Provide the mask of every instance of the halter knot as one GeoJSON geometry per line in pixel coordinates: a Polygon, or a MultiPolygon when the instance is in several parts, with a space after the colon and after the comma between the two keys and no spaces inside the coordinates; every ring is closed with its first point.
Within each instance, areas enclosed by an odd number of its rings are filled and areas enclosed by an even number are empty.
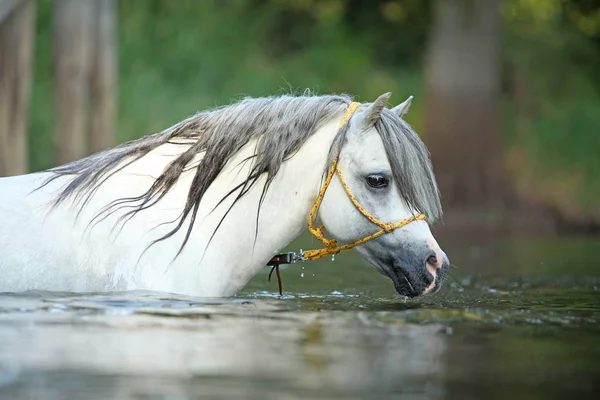
{"type": "Polygon", "coordinates": [[[327,240],[324,236],[324,231],[323,233],[324,226],[319,226],[313,233],[314,236],[318,239],[322,241],[327,241],[327,240]]]}

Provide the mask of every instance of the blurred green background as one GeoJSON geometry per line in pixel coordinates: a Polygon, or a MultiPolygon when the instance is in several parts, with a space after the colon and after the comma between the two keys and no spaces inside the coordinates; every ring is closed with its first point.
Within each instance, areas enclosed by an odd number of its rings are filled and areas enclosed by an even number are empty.
{"type": "MultiPolygon", "coordinates": [[[[413,105],[407,119],[429,145],[425,124],[426,52],[431,31],[435,23],[432,0],[176,0],[120,0],[118,4],[118,63],[119,67],[117,143],[159,131],[200,110],[228,103],[245,95],[256,96],[279,94],[309,88],[321,94],[345,92],[354,95],[360,101],[372,101],[383,92],[392,91],[394,105],[414,94],[413,105]]],[[[600,4],[590,0],[503,0],[499,9],[501,24],[500,90],[502,113],[503,161],[518,192],[558,214],[561,218],[597,228],[600,215],[600,4]]],[[[30,116],[30,168],[35,171],[55,166],[52,52],[52,0],[39,0],[36,13],[35,69],[30,116]]],[[[470,0],[463,0],[464,7],[469,8],[470,0]]]]}

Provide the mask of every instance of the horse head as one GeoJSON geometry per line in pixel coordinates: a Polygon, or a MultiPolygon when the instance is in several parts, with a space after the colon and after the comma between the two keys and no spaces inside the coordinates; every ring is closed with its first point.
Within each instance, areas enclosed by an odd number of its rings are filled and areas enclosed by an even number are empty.
{"type": "Polygon", "coordinates": [[[387,93],[381,96],[373,103],[361,105],[338,135],[339,157],[336,164],[341,174],[334,175],[320,205],[318,216],[326,231],[339,242],[353,242],[369,236],[380,229],[367,215],[373,216],[376,220],[391,223],[411,218],[420,213],[425,214],[427,220],[415,220],[356,247],[358,251],[378,272],[391,279],[397,292],[402,295],[413,297],[439,290],[449,263],[448,258],[439,246],[430,229],[430,224],[442,216],[439,194],[427,149],[410,125],[402,119],[409,108],[412,97],[390,110],[384,107],[391,94],[387,93]],[[356,199],[355,204],[351,199],[352,194],[356,199]]]}

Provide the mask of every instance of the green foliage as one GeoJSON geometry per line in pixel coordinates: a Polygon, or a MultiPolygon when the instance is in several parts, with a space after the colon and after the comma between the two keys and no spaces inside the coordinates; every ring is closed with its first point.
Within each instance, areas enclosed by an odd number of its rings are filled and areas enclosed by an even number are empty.
{"type": "Polygon", "coordinates": [[[226,103],[245,95],[260,96],[309,88],[318,92],[350,92],[367,101],[388,90],[397,92],[396,102],[419,89],[420,82],[415,83],[412,74],[381,65],[375,61],[378,51],[369,40],[354,40],[355,36],[343,22],[345,2],[332,0],[316,2],[258,1],[184,1],[176,2],[131,0],[120,3],[121,118],[120,125],[124,130],[123,139],[137,136],[142,132],[152,132],[163,128],[200,109],[226,103]]]}

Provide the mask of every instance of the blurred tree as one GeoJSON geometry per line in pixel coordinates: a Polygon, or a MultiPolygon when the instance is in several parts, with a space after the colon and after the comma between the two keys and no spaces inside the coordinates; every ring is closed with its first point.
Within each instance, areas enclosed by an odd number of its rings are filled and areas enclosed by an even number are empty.
{"type": "Polygon", "coordinates": [[[434,165],[445,207],[452,209],[489,209],[496,206],[503,206],[507,198],[507,187],[502,156],[502,140],[500,98],[500,0],[436,0],[434,11],[434,20],[428,52],[426,70],[426,107],[425,124],[434,165]]]}
{"type": "Polygon", "coordinates": [[[86,139],[88,126],[87,119],[89,88],[89,73],[91,64],[92,46],[92,24],[94,8],[93,0],[61,0],[53,2],[53,57],[55,84],[56,138],[57,161],[61,164],[88,156],[86,139]]]}
{"type": "Polygon", "coordinates": [[[93,20],[93,31],[94,49],[91,70],[90,116],[91,124],[88,153],[93,153],[110,147],[114,144],[117,102],[117,61],[116,0],[95,0],[95,14],[93,20]]]}
{"type": "Polygon", "coordinates": [[[116,55],[116,5],[114,0],[60,0],[53,3],[53,52],[56,100],[55,105],[56,110],[57,162],[64,163],[87,156],[91,153],[109,147],[113,144],[116,103],[117,60],[116,55]]]}
{"type": "Polygon", "coordinates": [[[31,0],[0,0],[0,176],[13,175],[26,173],[28,169],[27,148],[27,134],[29,99],[31,89],[35,30],[35,2],[31,0]]]}

